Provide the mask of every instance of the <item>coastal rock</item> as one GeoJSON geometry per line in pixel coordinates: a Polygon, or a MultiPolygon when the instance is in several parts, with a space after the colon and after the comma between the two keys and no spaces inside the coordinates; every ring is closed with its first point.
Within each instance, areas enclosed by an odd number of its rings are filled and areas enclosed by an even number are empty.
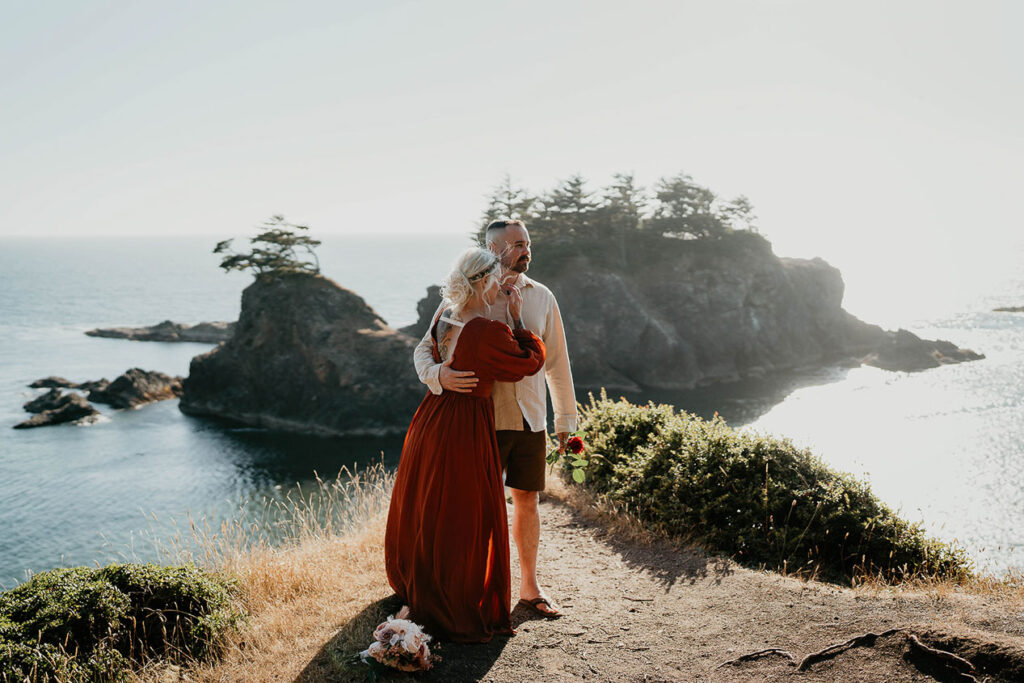
{"type": "Polygon", "coordinates": [[[133,408],[148,403],[177,397],[181,395],[182,378],[170,376],[160,372],[131,368],[104,388],[97,388],[89,392],[89,398],[94,402],[107,404],[117,408],[133,408]]]}
{"type": "MultiPolygon", "coordinates": [[[[539,249],[528,274],[551,288],[559,302],[571,356],[574,381],[579,388],[606,388],[613,391],[675,390],[761,377],[769,373],[829,364],[855,366],[863,362],[890,370],[918,370],[943,364],[978,359],[981,355],[946,342],[923,340],[906,331],[892,332],[862,321],[842,309],[844,286],[840,271],[821,259],[780,258],[774,254],[768,241],[756,234],[737,233],[718,240],[652,240],[631,246],[627,262],[611,262],[601,254],[539,249]]],[[[418,305],[419,321],[407,329],[415,338],[423,335],[441,299],[434,287],[418,305]]]]}
{"type": "MultiPolygon", "coordinates": [[[[760,377],[770,373],[831,364],[853,366],[865,361],[889,369],[913,370],[982,357],[946,342],[923,340],[907,332],[891,332],[857,319],[842,308],[844,285],[839,271],[821,259],[778,258],[765,238],[745,232],[716,240],[649,240],[630,249],[626,262],[611,262],[605,253],[550,249],[540,253],[529,273],[552,289],[561,306],[577,387],[613,390],[682,389],[760,377]]],[[[300,275],[277,279],[258,279],[243,292],[241,314],[233,338],[193,360],[179,407],[186,414],[217,416],[256,426],[321,435],[381,435],[403,432],[425,391],[415,375],[411,355],[441,299],[435,286],[418,305],[419,322],[400,331],[391,328],[358,296],[322,276],[300,275]]]]}
{"type": "Polygon", "coordinates": [[[258,279],[243,291],[239,320],[232,339],[192,360],[179,406],[185,414],[216,416],[251,425],[326,436],[402,434],[426,391],[413,370],[412,355],[416,340],[389,327],[359,296],[320,275],[296,275],[275,279],[258,279]]]}
{"type": "Polygon", "coordinates": [[[57,407],[40,412],[28,420],[13,426],[16,429],[32,428],[81,420],[99,415],[98,411],[80,394],[70,393],[60,397],[59,402],[55,402],[57,407]]]}
{"type": "Polygon", "coordinates": [[[1024,312],[1024,306],[1012,306],[1008,307],[998,307],[993,309],[994,312],[1024,312]]]}
{"type": "Polygon", "coordinates": [[[62,392],[60,388],[51,388],[44,394],[24,404],[23,407],[27,412],[36,413],[41,413],[50,410],[54,410],[62,407],[71,401],[71,397],[75,395],[70,393],[66,394],[62,392]]]}
{"type": "Polygon", "coordinates": [[[78,385],[62,377],[56,376],[50,376],[50,377],[39,379],[28,385],[31,388],[74,388],[78,385]]]}
{"type": "Polygon", "coordinates": [[[440,287],[436,285],[431,285],[427,287],[426,296],[417,303],[417,322],[399,329],[403,333],[409,335],[418,340],[422,338],[425,334],[428,326],[441,301],[440,287]]]}
{"type": "Polygon", "coordinates": [[[88,392],[105,390],[110,384],[110,381],[105,378],[97,380],[88,381],[75,385],[74,388],[88,392]]]}
{"type": "Polygon", "coordinates": [[[59,376],[53,376],[37,380],[28,385],[31,388],[70,388],[77,389],[88,392],[106,388],[110,382],[105,378],[98,380],[88,381],[81,383],[76,383],[59,376]]]}
{"type": "Polygon", "coordinates": [[[756,377],[768,373],[843,362],[877,353],[887,369],[924,369],[922,357],[938,350],[949,363],[981,357],[971,352],[962,352],[947,342],[910,341],[907,337],[861,321],[841,308],[845,287],[839,270],[821,259],[780,258],[773,253],[769,242],[756,234],[738,233],[719,240],[660,240],[656,249],[638,250],[628,266],[610,267],[592,263],[584,256],[552,268],[545,260],[532,273],[554,291],[560,303],[573,359],[573,374],[580,387],[683,389],[756,377]]]}
{"type": "Polygon", "coordinates": [[[59,377],[45,378],[32,383],[33,387],[50,387],[48,391],[23,405],[24,410],[37,414],[28,420],[18,424],[14,428],[29,428],[98,417],[99,413],[83,395],[73,392],[63,393],[61,388],[72,388],[87,392],[91,401],[108,404],[116,408],[131,408],[151,402],[180,396],[182,378],[169,376],[163,373],[131,368],[113,382],[104,379],[75,383],[59,377]]]}
{"type": "Polygon", "coordinates": [[[981,359],[985,357],[970,350],[960,349],[950,342],[925,340],[906,330],[900,328],[897,332],[891,333],[887,341],[876,351],[862,360],[865,364],[889,370],[913,371],[937,367],[941,365],[981,359]]]}
{"type": "Polygon", "coordinates": [[[166,320],[153,326],[94,329],[84,332],[89,336],[126,339],[140,341],[220,343],[230,338],[234,331],[236,323],[216,321],[212,322],[202,322],[195,325],[177,323],[166,320]]]}

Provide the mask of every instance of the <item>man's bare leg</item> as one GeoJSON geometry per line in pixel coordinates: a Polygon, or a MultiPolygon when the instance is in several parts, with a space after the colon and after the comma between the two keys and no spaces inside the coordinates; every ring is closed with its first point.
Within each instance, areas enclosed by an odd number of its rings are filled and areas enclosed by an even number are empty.
{"type": "Polygon", "coordinates": [[[511,488],[513,504],[512,534],[518,551],[521,573],[520,598],[530,600],[542,596],[549,602],[551,609],[542,603],[538,604],[537,609],[544,612],[553,614],[560,609],[542,590],[539,584],[537,574],[537,561],[540,533],[539,502],[539,493],[535,491],[527,491],[511,488]]]}

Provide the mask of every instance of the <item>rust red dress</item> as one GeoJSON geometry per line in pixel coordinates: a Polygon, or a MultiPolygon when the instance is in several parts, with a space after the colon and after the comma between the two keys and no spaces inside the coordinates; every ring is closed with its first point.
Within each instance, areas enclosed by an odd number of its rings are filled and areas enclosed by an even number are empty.
{"type": "MultiPolygon", "coordinates": [[[[415,413],[406,435],[390,505],[385,540],[385,564],[390,585],[411,609],[411,618],[436,637],[459,642],[487,642],[495,635],[511,635],[510,610],[511,593],[508,529],[500,459],[497,446],[491,390],[495,381],[517,381],[542,369],[546,352],[541,340],[527,330],[512,331],[506,324],[476,317],[465,324],[456,342],[451,368],[474,371],[479,381],[473,393],[428,393],[415,413]]],[[[436,362],[441,362],[435,337],[433,353],[436,362]]]]}

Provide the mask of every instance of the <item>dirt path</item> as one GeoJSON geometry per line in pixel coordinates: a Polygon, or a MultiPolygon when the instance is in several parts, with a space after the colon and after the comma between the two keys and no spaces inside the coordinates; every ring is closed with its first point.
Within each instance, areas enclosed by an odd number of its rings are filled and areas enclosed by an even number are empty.
{"type": "MultiPolygon", "coordinates": [[[[665,543],[630,540],[629,534],[612,533],[580,504],[549,498],[542,505],[541,579],[566,614],[559,620],[539,619],[517,607],[512,616],[519,634],[484,645],[441,645],[442,663],[416,681],[781,681],[937,681],[970,680],[912,648],[902,632],[878,639],[869,647],[855,647],[800,672],[782,656],[774,655],[720,668],[723,661],[770,647],[782,648],[797,658],[868,631],[878,633],[897,627],[910,627],[931,645],[971,658],[980,668],[975,673],[977,680],[1024,681],[1024,611],[995,596],[966,595],[950,589],[927,592],[854,590],[749,570],[665,543]]],[[[375,623],[398,606],[391,597],[370,604],[315,655],[298,680],[332,680],[366,680],[365,671],[342,662],[348,654],[337,649],[360,633],[366,642],[375,623]]],[[[513,580],[519,574],[513,545],[513,580]]]]}

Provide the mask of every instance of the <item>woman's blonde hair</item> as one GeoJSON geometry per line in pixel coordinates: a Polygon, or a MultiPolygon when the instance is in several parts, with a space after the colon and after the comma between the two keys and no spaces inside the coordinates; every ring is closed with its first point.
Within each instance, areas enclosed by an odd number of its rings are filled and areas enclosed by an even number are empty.
{"type": "Polygon", "coordinates": [[[463,252],[458,258],[441,286],[441,295],[445,306],[451,309],[452,314],[457,316],[477,291],[485,291],[492,280],[498,280],[500,276],[499,260],[490,250],[478,247],[472,247],[463,252]]]}

